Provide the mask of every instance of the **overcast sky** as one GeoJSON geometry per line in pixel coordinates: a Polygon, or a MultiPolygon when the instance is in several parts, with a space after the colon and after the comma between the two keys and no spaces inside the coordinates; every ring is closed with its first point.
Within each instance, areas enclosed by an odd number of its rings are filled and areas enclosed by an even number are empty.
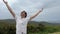
{"type": "MultiPolygon", "coordinates": [[[[19,15],[22,10],[25,10],[28,14],[28,16],[30,16],[37,12],[37,11],[43,7],[44,8],[43,12],[42,12],[34,19],[32,20],[39,21],[60,21],[60,0],[6,0],[10,3],[9,4],[17,15],[19,15]]],[[[14,18],[12,16],[7,9],[5,5],[2,1],[3,0],[0,0],[0,19],[9,19],[14,18]]]]}

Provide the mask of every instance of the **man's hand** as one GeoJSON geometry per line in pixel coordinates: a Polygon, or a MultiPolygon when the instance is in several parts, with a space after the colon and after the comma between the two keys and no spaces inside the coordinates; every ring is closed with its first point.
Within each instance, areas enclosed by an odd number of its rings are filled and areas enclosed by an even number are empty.
{"type": "Polygon", "coordinates": [[[6,5],[8,2],[4,0],[3,1],[6,5]]]}
{"type": "Polygon", "coordinates": [[[38,11],[42,12],[43,10],[43,8],[38,11]]]}

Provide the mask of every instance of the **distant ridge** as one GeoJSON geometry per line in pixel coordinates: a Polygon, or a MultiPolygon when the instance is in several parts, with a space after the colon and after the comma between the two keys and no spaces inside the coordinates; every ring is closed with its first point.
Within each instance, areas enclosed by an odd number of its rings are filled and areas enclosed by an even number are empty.
{"type": "MultiPolygon", "coordinates": [[[[36,22],[38,21],[30,21],[27,23],[32,24],[38,24],[49,25],[60,25],[60,23],[52,23],[44,21],[36,22]]],[[[0,23],[16,23],[14,19],[6,19],[4,20],[0,20],[0,23]]]]}

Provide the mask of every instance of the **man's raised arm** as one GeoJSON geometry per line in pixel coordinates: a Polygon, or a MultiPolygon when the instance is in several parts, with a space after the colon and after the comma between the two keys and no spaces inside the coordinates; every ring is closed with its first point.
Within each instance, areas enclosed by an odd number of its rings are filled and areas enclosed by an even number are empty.
{"type": "Polygon", "coordinates": [[[36,15],[35,13],[34,15],[30,17],[30,20],[34,18],[38,15],[39,15],[39,13],[43,11],[43,8],[37,12],[36,11],[36,15]]]}
{"type": "Polygon", "coordinates": [[[6,5],[8,9],[15,19],[15,14],[10,6],[9,6],[7,1],[3,0],[3,1],[6,5]]]}

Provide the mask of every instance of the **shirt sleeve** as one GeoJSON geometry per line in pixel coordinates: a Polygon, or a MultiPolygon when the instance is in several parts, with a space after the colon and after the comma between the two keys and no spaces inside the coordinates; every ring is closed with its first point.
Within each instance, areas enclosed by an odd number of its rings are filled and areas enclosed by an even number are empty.
{"type": "Polygon", "coordinates": [[[30,17],[27,17],[27,20],[30,21],[30,17]]]}

